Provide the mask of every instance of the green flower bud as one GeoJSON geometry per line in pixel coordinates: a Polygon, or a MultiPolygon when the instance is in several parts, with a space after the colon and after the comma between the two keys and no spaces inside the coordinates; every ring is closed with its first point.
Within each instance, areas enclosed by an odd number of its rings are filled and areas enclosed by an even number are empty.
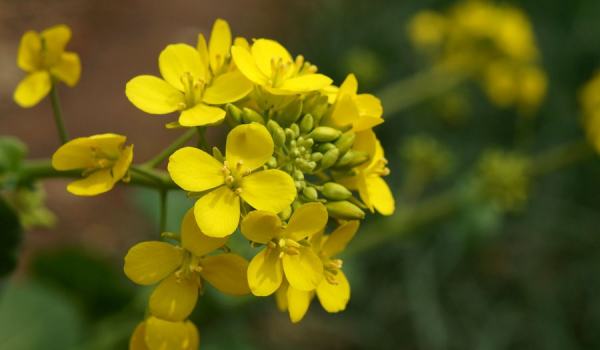
{"type": "Polygon", "coordinates": [[[275,157],[271,157],[267,163],[266,163],[269,168],[276,168],[277,166],[277,161],[275,157]]]}
{"type": "Polygon", "coordinates": [[[213,147],[212,149],[213,157],[221,162],[223,162],[225,158],[224,157],[221,152],[217,147],[213,147]]]}
{"type": "Polygon", "coordinates": [[[295,124],[290,125],[290,129],[293,131],[296,136],[296,139],[300,134],[300,129],[298,125],[299,124],[293,123],[295,124]]]}
{"type": "Polygon", "coordinates": [[[328,211],[329,215],[335,218],[345,220],[362,219],[365,217],[365,213],[357,206],[347,201],[336,201],[332,202],[327,202],[325,205],[328,211]]]}
{"type": "Polygon", "coordinates": [[[306,133],[310,132],[313,128],[314,124],[314,119],[312,115],[310,114],[306,114],[302,119],[300,125],[300,131],[301,129],[302,133],[306,133]]]}
{"type": "Polygon", "coordinates": [[[313,171],[316,166],[316,163],[312,162],[307,162],[306,160],[299,158],[295,160],[295,162],[296,166],[302,171],[306,173],[309,173],[313,171]]]}
{"type": "Polygon", "coordinates": [[[324,153],[325,153],[330,150],[336,148],[334,144],[330,143],[326,143],[319,146],[319,152],[324,153]]]}
{"type": "Polygon", "coordinates": [[[315,152],[311,154],[310,157],[312,161],[318,162],[323,158],[323,154],[319,152],[315,152]]]}
{"type": "Polygon", "coordinates": [[[277,115],[277,119],[281,125],[285,126],[289,126],[297,121],[301,114],[303,107],[303,102],[299,99],[295,99],[289,103],[279,111],[277,115]]]}
{"type": "Polygon", "coordinates": [[[314,144],[314,140],[310,138],[306,139],[305,139],[300,143],[307,149],[311,149],[314,144]]]}
{"type": "Polygon", "coordinates": [[[281,146],[285,144],[286,139],[286,135],[284,130],[280,127],[278,123],[273,120],[269,120],[267,123],[267,127],[271,134],[275,144],[278,146],[281,146]]]}
{"type": "Polygon", "coordinates": [[[344,200],[349,198],[353,195],[347,188],[340,184],[333,182],[328,182],[322,186],[321,193],[327,198],[333,200],[344,200]]]}
{"type": "Polygon", "coordinates": [[[292,164],[290,164],[288,163],[283,166],[282,170],[288,173],[290,173],[294,170],[292,164]]]}
{"type": "Polygon", "coordinates": [[[294,140],[299,136],[290,128],[286,128],[285,131],[286,136],[288,139],[289,140],[294,140]]]}
{"type": "Polygon", "coordinates": [[[341,157],[336,164],[336,167],[354,167],[359,165],[363,163],[369,159],[368,153],[363,152],[350,150],[341,157]]]}
{"type": "Polygon", "coordinates": [[[287,206],[283,211],[278,214],[281,219],[282,220],[288,220],[292,213],[292,208],[291,206],[287,206]]]}
{"type": "Polygon", "coordinates": [[[296,169],[293,173],[293,178],[296,180],[304,180],[304,173],[301,171],[296,169]]]}
{"type": "Polygon", "coordinates": [[[333,128],[324,126],[321,126],[316,128],[309,134],[311,138],[318,142],[328,142],[336,140],[341,134],[341,131],[338,130],[333,128]]]}
{"type": "Polygon", "coordinates": [[[302,192],[303,195],[308,199],[312,201],[316,201],[318,199],[318,195],[317,190],[313,187],[305,187],[302,192]]]}
{"type": "Polygon", "coordinates": [[[321,169],[325,169],[330,167],[334,165],[337,160],[339,156],[339,151],[337,148],[333,148],[326,152],[323,156],[320,163],[321,169]]]}
{"type": "Polygon", "coordinates": [[[236,106],[230,103],[226,105],[226,112],[227,110],[226,119],[227,123],[232,127],[234,127],[242,123],[242,110],[240,109],[236,106]]]}
{"type": "Polygon", "coordinates": [[[303,181],[294,181],[295,185],[296,188],[298,192],[302,191],[305,186],[305,182],[303,181]]]}
{"type": "Polygon", "coordinates": [[[339,150],[342,154],[348,151],[352,146],[356,137],[355,133],[351,131],[350,131],[343,133],[340,137],[335,143],[335,145],[339,150]]]}
{"type": "Polygon", "coordinates": [[[263,116],[257,112],[252,109],[244,107],[243,110],[242,116],[242,120],[246,123],[256,122],[262,124],[266,123],[265,122],[263,116]]]}

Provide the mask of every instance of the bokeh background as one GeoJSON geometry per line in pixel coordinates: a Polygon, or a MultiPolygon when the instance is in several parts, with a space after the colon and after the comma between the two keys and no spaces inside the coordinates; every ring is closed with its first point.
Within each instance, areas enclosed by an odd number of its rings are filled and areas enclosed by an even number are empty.
{"type": "MultiPolygon", "coordinates": [[[[225,298],[208,288],[193,316],[200,330],[202,349],[484,349],[600,349],[600,164],[591,151],[549,168],[553,171],[532,178],[520,206],[501,211],[493,202],[472,193],[483,153],[496,149],[528,155],[544,154],[562,144],[585,140],[577,98],[579,89],[600,66],[600,2],[592,0],[550,1],[503,1],[521,8],[531,21],[549,83],[547,96],[537,112],[525,117],[513,108],[499,108],[489,102],[475,82],[466,81],[384,115],[387,122],[377,130],[393,172],[387,179],[399,200],[397,214],[390,218],[369,217],[344,262],[352,287],[352,298],[347,310],[339,315],[325,314],[315,302],[302,324],[291,325],[286,314],[277,312],[273,298],[225,298]],[[414,168],[432,163],[442,169],[425,187],[415,183],[414,168]],[[425,159],[413,156],[424,148],[425,159]]],[[[72,135],[79,136],[109,131],[126,134],[136,150],[136,161],[146,161],[178,135],[162,127],[168,117],[149,116],[133,107],[124,96],[124,83],[136,74],[157,72],[157,55],[166,44],[176,42],[195,43],[197,32],[208,33],[215,17],[227,18],[235,34],[250,37],[271,37],[284,43],[292,53],[301,53],[339,84],[348,72],[356,72],[363,91],[385,92],[384,106],[407,97],[391,93],[388,87],[427,71],[430,64],[410,44],[406,30],[410,19],[422,9],[446,10],[454,1],[332,0],[277,1],[273,0],[170,1],[114,0],[0,0],[0,135],[15,135],[28,145],[28,159],[49,157],[58,144],[48,101],[25,111],[12,102],[12,91],[22,76],[15,63],[20,35],[28,29],[39,30],[60,22],[70,25],[74,34],[68,48],[79,53],[83,64],[82,78],[76,89],[60,88],[66,123],[72,135]]],[[[157,198],[153,193],[124,186],[99,197],[77,198],[64,191],[66,180],[44,181],[48,206],[57,218],[54,228],[28,230],[21,239],[16,270],[0,282],[0,350],[74,349],[91,350],[126,349],[129,334],[143,315],[148,292],[133,285],[122,274],[122,257],[133,243],[157,237],[157,198]]],[[[181,196],[171,197],[168,227],[175,231],[183,211],[192,204],[181,196]]],[[[208,136],[214,144],[222,141],[222,130],[216,129],[208,136]]],[[[502,178],[509,163],[489,170],[502,178]]]]}

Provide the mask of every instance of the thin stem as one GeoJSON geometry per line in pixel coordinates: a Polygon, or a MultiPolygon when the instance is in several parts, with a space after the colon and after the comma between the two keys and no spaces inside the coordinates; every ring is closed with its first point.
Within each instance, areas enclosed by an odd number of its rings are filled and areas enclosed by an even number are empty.
{"type": "Polygon", "coordinates": [[[192,128],[188,130],[178,138],[170,145],[160,153],[150,160],[144,164],[145,167],[154,168],[160,164],[175,151],[180,148],[192,138],[196,134],[196,130],[192,128]]]}
{"type": "Polygon", "coordinates": [[[50,94],[50,98],[54,116],[55,123],[56,125],[60,140],[62,144],[66,143],[69,139],[69,137],[64,124],[63,116],[59,98],[56,84],[52,83],[50,94]]]}
{"type": "Polygon", "coordinates": [[[160,203],[160,215],[159,228],[161,233],[166,231],[167,216],[168,206],[168,193],[166,190],[162,189],[160,191],[159,189],[160,203]]]}
{"type": "Polygon", "coordinates": [[[555,147],[533,158],[533,163],[531,169],[531,173],[533,176],[537,176],[552,172],[578,162],[594,154],[594,150],[589,145],[586,141],[580,141],[578,142],[568,143],[561,145],[555,147]]]}
{"type": "Polygon", "coordinates": [[[196,128],[197,130],[198,136],[198,140],[197,144],[199,148],[207,152],[211,152],[208,145],[206,138],[206,127],[202,127],[200,126],[196,128]]]}

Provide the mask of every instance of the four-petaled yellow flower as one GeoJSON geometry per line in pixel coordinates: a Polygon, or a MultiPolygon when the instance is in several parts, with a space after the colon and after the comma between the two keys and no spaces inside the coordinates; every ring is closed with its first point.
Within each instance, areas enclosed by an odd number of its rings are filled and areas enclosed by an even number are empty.
{"type": "Polygon", "coordinates": [[[187,318],[195,307],[202,281],[205,280],[224,293],[234,295],[244,295],[250,292],[247,283],[246,271],[248,264],[246,260],[236,254],[228,253],[205,256],[226,244],[227,238],[215,238],[204,235],[198,227],[194,217],[193,210],[190,209],[184,217],[181,227],[181,247],[175,246],[169,243],[158,241],[141,242],[131,248],[125,258],[124,272],[134,282],[141,285],[152,285],[158,283],[150,298],[149,307],[151,314],[162,319],[172,321],[181,321],[187,318]]]}
{"type": "Polygon", "coordinates": [[[52,156],[52,166],[57,170],[63,171],[83,169],[83,179],[77,180],[68,184],[67,190],[73,194],[81,196],[94,196],[111,190],[118,181],[126,177],[128,170],[133,158],[133,145],[125,146],[126,136],[109,133],[74,139],[61,146],[52,156]]]}
{"type": "Polygon", "coordinates": [[[308,239],[323,230],[328,220],[328,215],[325,206],[319,202],[303,204],[295,210],[286,226],[281,221],[279,217],[273,213],[262,211],[252,211],[244,219],[241,226],[241,231],[244,236],[253,242],[266,245],[267,246],[251,260],[248,269],[248,283],[253,294],[259,296],[268,296],[275,292],[282,284],[284,273],[288,283],[298,291],[308,292],[316,289],[323,277],[323,265],[320,259],[310,246],[308,239]]]}
{"type": "MultiPolygon", "coordinates": [[[[348,221],[339,226],[334,232],[327,236],[319,234],[315,235],[311,241],[313,249],[317,252],[324,266],[324,277],[317,287],[316,294],[323,308],[330,313],[336,313],[344,310],[350,298],[350,285],[345,275],[341,269],[343,264],[342,260],[333,258],[344,250],[359,228],[359,221],[348,221]]],[[[284,283],[277,291],[276,296],[277,304],[280,310],[289,312],[290,320],[294,323],[299,322],[305,315],[315,294],[313,291],[308,292],[295,289],[294,287],[284,283]]]]}
{"type": "Polygon", "coordinates": [[[25,108],[35,106],[52,90],[53,80],[61,81],[72,87],[77,83],[80,77],[81,67],[79,56],[75,53],[65,51],[66,46],[71,37],[71,30],[65,25],[57,25],[38,33],[34,31],[28,31],[22,37],[18,51],[17,65],[28,74],[18,85],[14,93],[14,99],[16,103],[25,108]]]}
{"type": "Polygon", "coordinates": [[[376,97],[370,94],[357,94],[358,88],[358,83],[354,74],[349,74],[338,90],[336,101],[331,116],[331,120],[335,125],[343,127],[350,125],[354,131],[358,132],[370,129],[375,126],[385,122],[382,118],[383,110],[380,100],[376,97]]]}
{"type": "Polygon", "coordinates": [[[209,191],[195,203],[195,216],[199,226],[206,235],[214,237],[223,237],[232,234],[239,225],[241,200],[255,208],[275,213],[281,212],[291,204],[297,194],[293,179],[289,174],[277,169],[262,170],[263,165],[271,158],[274,150],[274,142],[266,127],[257,123],[238,125],[227,135],[225,161],[221,162],[202,150],[191,147],[185,147],[175,152],[169,159],[168,171],[174,182],[186,191],[195,192],[209,191]]]}
{"type": "Polygon", "coordinates": [[[252,89],[252,83],[239,72],[228,65],[229,52],[231,44],[231,36],[229,27],[224,20],[216,20],[208,47],[203,36],[199,36],[198,49],[186,44],[175,44],[167,46],[161,53],[159,57],[159,69],[163,79],[149,75],[138,76],[129,81],[126,86],[126,94],[129,100],[138,108],[150,114],[167,114],[177,111],[181,111],[178,121],[179,125],[189,127],[217,124],[224,119],[226,111],[218,106],[243,99],[252,89]]]}
{"type": "Polygon", "coordinates": [[[353,148],[358,151],[366,152],[370,156],[370,160],[366,163],[359,166],[355,169],[357,174],[348,178],[341,179],[340,182],[350,189],[358,190],[361,198],[371,211],[377,210],[381,215],[392,215],[395,209],[395,201],[388,185],[381,177],[389,175],[390,171],[387,167],[387,161],[384,155],[384,151],[380,143],[375,134],[372,130],[366,130],[356,134],[356,137],[353,148]]]}
{"type": "Polygon", "coordinates": [[[316,73],[317,68],[304,60],[303,56],[299,55],[294,60],[288,51],[276,41],[268,39],[257,39],[250,48],[237,44],[231,48],[232,57],[239,70],[250,80],[256,84],[263,87],[271,93],[281,95],[289,95],[320,90],[330,85],[332,81],[329,77],[316,73]]]}
{"type": "Polygon", "coordinates": [[[200,339],[199,333],[195,325],[189,321],[184,321],[172,322],[151,316],[136,327],[130,339],[129,350],[198,350],[200,339]]]}

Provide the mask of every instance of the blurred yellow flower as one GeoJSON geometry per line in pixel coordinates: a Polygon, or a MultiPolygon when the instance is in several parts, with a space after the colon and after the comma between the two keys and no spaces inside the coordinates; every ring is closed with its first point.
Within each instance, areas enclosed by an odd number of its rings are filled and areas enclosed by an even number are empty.
{"type": "Polygon", "coordinates": [[[275,169],[263,170],[263,166],[272,156],[274,149],[273,140],[266,127],[257,123],[239,125],[231,130],[227,137],[225,161],[221,162],[202,150],[191,147],[184,147],[175,152],[169,159],[168,170],[174,182],[187,192],[207,192],[195,203],[195,215],[199,226],[206,235],[214,237],[223,237],[232,234],[239,224],[241,200],[257,209],[277,213],[289,206],[296,197],[296,189],[292,177],[283,171],[275,169]]]}
{"type": "Polygon", "coordinates": [[[433,49],[441,44],[446,34],[446,20],[444,16],[434,11],[425,10],[416,14],[410,21],[408,27],[408,34],[411,41],[416,47],[424,49],[433,49]]]}
{"type": "Polygon", "coordinates": [[[219,106],[242,99],[252,90],[252,83],[243,76],[239,71],[230,69],[226,64],[229,56],[229,50],[231,43],[231,36],[229,27],[225,21],[217,20],[213,28],[210,42],[208,48],[202,35],[199,36],[198,49],[186,44],[178,44],[168,45],[161,53],[159,57],[159,67],[162,78],[149,75],[138,76],[129,81],[126,86],[126,94],[128,98],[136,107],[149,114],[168,114],[176,111],[180,111],[178,122],[180,126],[191,127],[217,124],[224,119],[226,112],[219,106]]]}
{"type": "MultiPolygon", "coordinates": [[[[359,227],[359,221],[349,221],[342,224],[333,232],[329,235],[325,236],[320,234],[315,235],[311,242],[313,247],[321,259],[324,269],[324,277],[316,288],[316,294],[323,308],[330,313],[336,313],[344,310],[350,298],[350,285],[345,275],[341,269],[343,264],[342,260],[334,258],[344,250],[356,233],[359,227]]],[[[299,291],[285,282],[276,292],[277,305],[281,311],[288,311],[290,319],[293,323],[300,322],[308,310],[311,301],[315,294],[314,291],[299,291]]]]}
{"type": "Polygon", "coordinates": [[[370,94],[357,94],[358,88],[358,83],[354,74],[349,74],[338,90],[335,104],[331,115],[331,119],[334,124],[341,127],[351,125],[353,130],[358,132],[369,129],[384,122],[382,117],[383,109],[380,100],[376,97],[370,94]]]}
{"type": "Polygon", "coordinates": [[[600,152],[600,73],[596,73],[591,80],[584,85],[579,93],[579,98],[583,116],[583,125],[589,142],[593,145],[597,152],[600,152]]]}
{"type": "Polygon", "coordinates": [[[366,130],[356,134],[356,137],[353,148],[358,151],[364,152],[370,156],[369,161],[355,168],[356,175],[346,178],[340,179],[340,182],[350,189],[358,190],[362,200],[372,212],[376,210],[383,215],[392,215],[395,210],[395,200],[388,185],[381,177],[389,175],[390,171],[387,167],[387,163],[382,146],[372,130],[366,130]]]}
{"type": "Polygon", "coordinates": [[[79,56],[75,53],[65,51],[66,46],[71,37],[71,29],[65,25],[57,25],[38,33],[34,31],[29,31],[24,34],[19,45],[17,63],[19,67],[28,74],[18,85],[13,96],[16,103],[25,108],[34,106],[42,100],[52,89],[53,81],[61,81],[72,87],[77,83],[80,77],[81,67],[79,56]]]}
{"type": "Polygon", "coordinates": [[[83,179],[76,180],[68,184],[67,190],[73,194],[81,196],[91,196],[100,194],[111,190],[118,181],[125,178],[133,158],[133,145],[125,146],[126,136],[108,133],[73,139],[62,146],[52,155],[52,166],[57,170],[63,171],[83,169],[83,179]]]}
{"type": "Polygon", "coordinates": [[[199,346],[200,336],[196,327],[191,321],[184,321],[172,322],[151,316],[136,327],[130,339],[129,350],[197,350],[199,346]]]}
{"type": "Polygon", "coordinates": [[[250,80],[256,84],[263,87],[270,93],[280,95],[289,95],[320,90],[330,85],[332,81],[329,77],[316,73],[317,68],[304,60],[303,56],[299,55],[294,60],[288,51],[276,41],[268,39],[256,39],[251,47],[237,44],[232,47],[231,51],[233,59],[239,70],[250,80]]]}
{"type": "Polygon", "coordinates": [[[158,284],[150,297],[149,307],[152,314],[165,320],[176,321],[181,321],[187,318],[193,310],[197,301],[199,289],[202,285],[203,279],[224,293],[234,295],[244,295],[250,292],[247,283],[246,272],[248,264],[246,260],[236,254],[228,253],[206,256],[226,243],[227,238],[217,238],[209,237],[202,233],[197,225],[192,208],[185,215],[181,225],[181,247],[175,246],[169,243],[157,241],[141,242],[131,248],[125,258],[124,273],[134,282],[141,285],[149,285],[158,284]]]}
{"type": "Polygon", "coordinates": [[[267,296],[272,294],[282,285],[284,273],[289,284],[299,291],[308,292],[316,289],[323,277],[323,264],[318,256],[305,240],[323,230],[328,220],[327,210],[322,203],[314,202],[302,205],[295,210],[285,227],[279,217],[271,212],[261,211],[252,211],[242,220],[241,231],[245,237],[253,242],[267,246],[251,260],[248,269],[248,283],[253,294],[259,296],[267,296]]]}

